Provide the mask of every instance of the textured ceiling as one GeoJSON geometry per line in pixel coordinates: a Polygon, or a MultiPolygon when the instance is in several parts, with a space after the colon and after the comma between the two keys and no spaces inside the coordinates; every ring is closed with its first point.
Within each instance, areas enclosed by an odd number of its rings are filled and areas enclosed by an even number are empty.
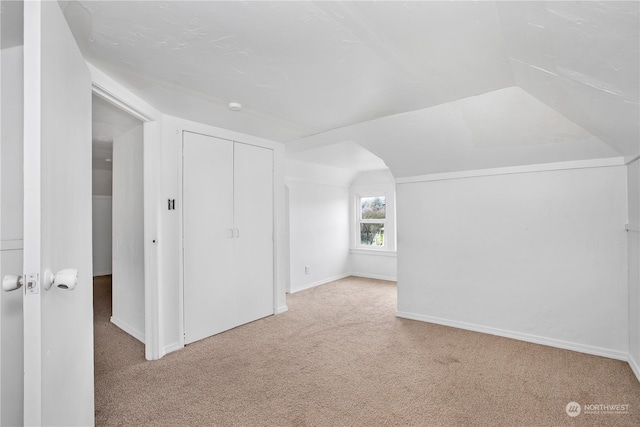
{"type": "MultiPolygon", "coordinates": [[[[65,15],[86,58],[121,81],[146,99],[151,99],[161,111],[172,112],[177,90],[185,96],[200,97],[224,107],[230,101],[242,102],[248,122],[256,119],[266,121],[263,131],[280,140],[305,136],[379,117],[419,109],[513,85],[514,81],[505,49],[497,10],[493,2],[456,3],[446,7],[436,7],[430,2],[386,3],[296,2],[98,2],[65,3],[65,15]]],[[[182,104],[178,112],[184,115],[186,106],[182,104]]]]}
{"type": "Polygon", "coordinates": [[[639,57],[638,2],[551,2],[435,1],[413,2],[230,2],[208,1],[124,2],[85,1],[60,3],[84,57],[162,112],[287,143],[290,154],[351,141],[370,149],[402,176],[474,168],[622,155],[633,156],[639,154],[638,105],[639,57]],[[243,111],[234,114],[225,107],[230,100],[243,103],[243,111]]]}

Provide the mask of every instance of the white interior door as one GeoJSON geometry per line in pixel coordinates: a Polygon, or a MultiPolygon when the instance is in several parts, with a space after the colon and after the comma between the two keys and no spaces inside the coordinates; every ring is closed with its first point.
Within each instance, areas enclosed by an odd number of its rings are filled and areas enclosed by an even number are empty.
{"type": "Polygon", "coordinates": [[[234,249],[233,224],[233,142],[199,134],[183,132],[183,237],[184,321],[185,343],[190,343],[235,327],[234,249]]]}
{"type": "Polygon", "coordinates": [[[27,1],[24,5],[24,59],[25,63],[24,134],[24,262],[25,290],[23,301],[24,321],[24,425],[93,425],[94,419],[92,272],[91,216],[91,77],[57,2],[27,1]],[[54,286],[49,290],[44,290],[45,270],[50,268],[54,273],[65,268],[78,269],[77,286],[72,290],[74,280],[64,280],[70,289],[54,286]]]}
{"type": "Polygon", "coordinates": [[[273,221],[273,150],[240,143],[236,143],[234,165],[234,222],[241,235],[236,239],[237,263],[237,276],[236,280],[237,296],[237,324],[243,324],[270,315],[274,313],[274,279],[273,262],[274,258],[273,221]]]}
{"type": "MultiPolygon", "coordinates": [[[[20,45],[10,48],[1,49],[1,84],[0,163],[0,249],[0,278],[10,275],[21,275],[23,267],[23,149],[23,49],[20,45]]],[[[14,426],[23,424],[23,293],[22,288],[9,292],[0,291],[0,426],[14,426]]],[[[22,9],[11,18],[17,21],[23,19],[22,9]]]]}

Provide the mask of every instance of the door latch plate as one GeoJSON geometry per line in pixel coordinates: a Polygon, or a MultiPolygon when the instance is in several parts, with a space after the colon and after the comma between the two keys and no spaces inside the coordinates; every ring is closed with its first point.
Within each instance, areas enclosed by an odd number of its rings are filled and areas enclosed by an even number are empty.
{"type": "Polygon", "coordinates": [[[31,294],[38,294],[40,293],[40,289],[39,274],[37,273],[31,273],[26,275],[25,285],[26,293],[31,294]]]}

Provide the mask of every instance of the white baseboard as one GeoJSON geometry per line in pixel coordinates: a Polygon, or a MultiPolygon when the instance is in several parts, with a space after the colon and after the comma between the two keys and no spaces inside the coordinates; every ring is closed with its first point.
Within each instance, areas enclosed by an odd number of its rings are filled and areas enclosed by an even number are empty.
{"type": "Polygon", "coordinates": [[[640,366],[636,360],[634,359],[632,355],[629,355],[628,360],[628,362],[631,368],[639,382],[640,382],[640,366]]]}
{"type": "Polygon", "coordinates": [[[179,343],[180,342],[176,342],[166,346],[161,349],[161,353],[160,358],[170,353],[181,349],[185,346],[179,343]]]}
{"type": "Polygon", "coordinates": [[[393,277],[377,275],[362,273],[353,272],[352,271],[351,276],[366,278],[382,280],[388,281],[397,282],[397,277],[393,277]]]}
{"type": "Polygon", "coordinates": [[[581,344],[513,331],[479,325],[418,314],[399,311],[396,314],[397,317],[437,324],[478,332],[540,344],[579,352],[624,361],[629,361],[629,355],[624,352],[598,347],[581,344]]]}
{"type": "Polygon", "coordinates": [[[288,307],[285,305],[278,307],[275,312],[275,314],[280,314],[285,312],[288,311],[288,307]]]}
{"type": "Polygon", "coordinates": [[[111,271],[105,272],[98,272],[94,271],[93,273],[93,277],[101,276],[112,275],[112,273],[111,271]]]}
{"type": "Polygon", "coordinates": [[[301,287],[291,291],[290,293],[292,294],[318,286],[338,280],[348,277],[352,274],[351,273],[347,273],[345,274],[339,275],[324,279],[308,284],[304,285],[301,287]]]}
{"type": "Polygon", "coordinates": [[[132,326],[125,322],[111,315],[111,322],[118,327],[144,344],[145,342],[145,337],[144,333],[138,330],[132,326]]]}

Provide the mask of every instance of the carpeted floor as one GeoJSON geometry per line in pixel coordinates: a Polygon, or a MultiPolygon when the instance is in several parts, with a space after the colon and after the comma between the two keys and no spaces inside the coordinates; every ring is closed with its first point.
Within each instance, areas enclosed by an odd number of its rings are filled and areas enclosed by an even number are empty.
{"type": "Polygon", "coordinates": [[[272,316],[198,342],[153,362],[145,362],[143,345],[110,323],[110,286],[109,277],[95,282],[96,425],[244,426],[502,426],[640,426],[640,384],[624,362],[442,326],[396,318],[396,287],[394,283],[358,278],[348,278],[287,296],[288,313],[272,316]],[[564,410],[570,401],[592,405],[629,405],[628,413],[583,413],[572,419],[564,410]]]}

